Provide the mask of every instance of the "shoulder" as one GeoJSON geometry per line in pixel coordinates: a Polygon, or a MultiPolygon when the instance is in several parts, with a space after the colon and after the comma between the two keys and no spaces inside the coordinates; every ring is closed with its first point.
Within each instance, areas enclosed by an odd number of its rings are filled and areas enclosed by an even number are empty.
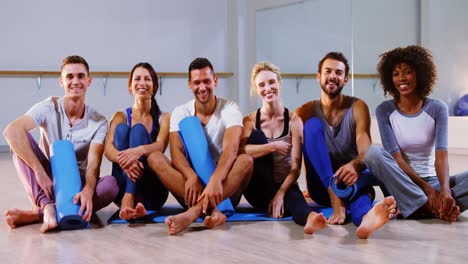
{"type": "Polygon", "coordinates": [[[117,113],[116,111],[112,117],[111,122],[115,122],[120,123],[128,121],[126,119],[127,117],[125,112],[123,111],[117,111],[117,113]]]}
{"type": "Polygon", "coordinates": [[[160,123],[162,123],[169,122],[171,115],[169,112],[163,112],[160,117],[160,123]]]}
{"type": "Polygon", "coordinates": [[[34,105],[30,107],[26,113],[26,115],[30,116],[31,117],[37,121],[40,119],[47,119],[52,116],[51,114],[56,112],[55,107],[54,101],[52,100],[57,100],[58,97],[52,97],[52,96],[45,99],[34,104],[34,105]]]}
{"type": "Polygon", "coordinates": [[[176,106],[173,111],[172,110],[171,116],[189,116],[192,114],[190,113],[194,111],[194,99],[193,99],[188,102],[181,105],[176,106]]]}
{"type": "Polygon", "coordinates": [[[353,115],[355,120],[359,118],[360,119],[366,116],[370,116],[370,113],[369,108],[366,102],[363,100],[359,98],[355,98],[351,97],[350,99],[354,100],[353,101],[352,105],[353,115]]]}
{"type": "Polygon", "coordinates": [[[107,122],[107,120],[105,116],[100,113],[92,107],[88,105],[86,105],[87,110],[86,110],[88,113],[88,119],[90,119],[94,121],[101,122],[107,122]]]}
{"type": "Polygon", "coordinates": [[[60,98],[61,97],[51,96],[47,98],[41,101],[40,101],[33,105],[33,107],[44,107],[54,109],[55,106],[54,101],[58,102],[58,101],[60,98]]]}
{"type": "Polygon", "coordinates": [[[439,99],[433,98],[426,98],[426,106],[429,107],[441,109],[446,109],[448,108],[446,103],[439,99]]]}
{"type": "Polygon", "coordinates": [[[434,118],[439,117],[443,117],[448,116],[448,108],[446,103],[439,99],[430,98],[426,98],[426,101],[423,107],[424,107],[425,111],[434,118]]]}
{"type": "Polygon", "coordinates": [[[255,124],[256,115],[256,111],[252,112],[247,115],[243,118],[243,122],[244,126],[248,124],[253,124],[251,125],[255,124]]]}
{"type": "Polygon", "coordinates": [[[239,109],[239,107],[237,103],[231,100],[225,98],[217,97],[217,105],[218,105],[220,109],[239,109]]]}
{"type": "Polygon", "coordinates": [[[309,119],[313,116],[315,111],[313,105],[314,105],[314,101],[310,101],[302,105],[295,110],[295,113],[303,122],[309,119]]]}
{"type": "Polygon", "coordinates": [[[379,104],[376,109],[376,114],[387,114],[387,115],[391,113],[395,110],[396,110],[396,106],[393,100],[394,99],[389,99],[391,100],[387,100],[379,104]]]}

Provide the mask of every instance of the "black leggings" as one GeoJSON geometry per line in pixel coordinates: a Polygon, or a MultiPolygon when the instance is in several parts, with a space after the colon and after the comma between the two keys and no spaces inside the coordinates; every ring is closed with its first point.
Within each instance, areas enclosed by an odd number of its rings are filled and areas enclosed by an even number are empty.
{"type": "MultiPolygon", "coordinates": [[[[268,155],[255,159],[252,177],[249,184],[244,192],[244,196],[249,203],[255,208],[264,210],[268,209],[269,204],[280,187],[282,183],[274,183],[273,158],[272,154],[268,154],[268,155]]],[[[303,226],[306,224],[307,218],[312,209],[307,203],[297,183],[291,186],[284,196],[284,207],[286,215],[291,215],[295,223],[303,226]]],[[[254,129],[251,134],[246,144],[267,144],[268,140],[262,131],[254,129]]]]}

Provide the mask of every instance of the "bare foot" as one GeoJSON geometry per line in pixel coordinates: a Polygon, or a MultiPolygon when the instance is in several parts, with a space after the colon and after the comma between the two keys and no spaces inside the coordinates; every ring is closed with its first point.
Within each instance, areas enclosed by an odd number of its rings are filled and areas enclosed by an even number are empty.
{"type": "Polygon", "coordinates": [[[10,228],[11,229],[21,226],[36,223],[41,221],[37,208],[29,210],[22,210],[14,208],[15,209],[9,209],[5,211],[6,221],[6,222],[10,228]]]}
{"type": "Polygon", "coordinates": [[[359,238],[363,239],[367,239],[372,233],[382,227],[390,219],[395,216],[396,210],[396,204],[393,196],[388,196],[383,199],[373,206],[369,212],[364,216],[360,225],[356,230],[356,234],[359,238]]]}
{"type": "Polygon", "coordinates": [[[43,217],[43,223],[40,229],[40,232],[44,233],[57,227],[58,225],[56,215],[56,211],[55,206],[51,203],[44,206],[43,211],[44,216],[43,217]]]}
{"type": "Polygon", "coordinates": [[[126,220],[132,220],[136,218],[136,210],[131,208],[123,208],[125,209],[120,209],[119,216],[121,219],[126,220]]]}
{"type": "Polygon", "coordinates": [[[129,193],[125,193],[122,199],[120,212],[119,213],[119,217],[124,220],[131,220],[136,218],[136,211],[137,210],[133,209],[134,205],[134,195],[129,193]]]}
{"type": "Polygon", "coordinates": [[[345,223],[346,217],[346,208],[343,201],[342,200],[338,198],[339,200],[332,202],[333,213],[332,214],[328,220],[328,223],[334,225],[336,224],[341,225],[345,223]]]}
{"type": "Polygon", "coordinates": [[[226,221],[226,216],[222,213],[216,209],[214,209],[211,215],[207,215],[204,220],[204,225],[208,228],[213,228],[220,225],[224,224],[226,221]]]}
{"type": "Polygon", "coordinates": [[[316,231],[325,228],[327,225],[327,220],[323,215],[322,213],[319,214],[313,211],[308,215],[306,224],[304,227],[304,233],[308,234],[312,234],[316,231]]]}
{"type": "Polygon", "coordinates": [[[182,231],[197,219],[201,213],[201,206],[193,206],[195,207],[191,207],[186,211],[177,215],[169,216],[165,219],[165,222],[168,227],[169,234],[172,235],[176,234],[182,231]]]}
{"type": "Polygon", "coordinates": [[[449,214],[439,218],[443,220],[445,221],[454,222],[457,220],[457,216],[462,213],[461,212],[459,206],[455,205],[453,205],[449,214]]]}
{"type": "Polygon", "coordinates": [[[147,212],[143,204],[142,203],[138,203],[135,208],[135,216],[136,218],[140,218],[146,216],[147,214],[147,212]]]}

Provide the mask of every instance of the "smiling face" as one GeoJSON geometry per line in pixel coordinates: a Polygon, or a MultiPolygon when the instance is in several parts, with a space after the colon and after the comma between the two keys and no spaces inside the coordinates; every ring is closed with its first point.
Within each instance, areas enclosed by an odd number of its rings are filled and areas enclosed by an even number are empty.
{"type": "Polygon", "coordinates": [[[151,98],[153,94],[154,90],[153,81],[149,71],[145,68],[141,67],[137,67],[133,72],[133,74],[131,80],[131,84],[129,88],[129,90],[136,98],[145,99],[151,98]]]}
{"type": "Polygon", "coordinates": [[[59,79],[60,85],[64,88],[66,97],[79,98],[84,98],[87,90],[90,85],[92,80],[84,64],[78,63],[65,64],[62,69],[61,76],[59,79]]]}
{"type": "Polygon", "coordinates": [[[415,93],[417,85],[416,74],[415,70],[410,66],[406,63],[400,63],[395,66],[392,73],[392,80],[394,85],[396,89],[400,95],[400,98],[415,93]]]}
{"type": "Polygon", "coordinates": [[[269,103],[279,101],[279,95],[281,84],[278,78],[277,74],[271,71],[264,70],[259,72],[256,76],[254,82],[255,80],[256,91],[264,103],[269,103]]]}
{"type": "Polygon", "coordinates": [[[213,73],[210,67],[205,67],[201,69],[195,69],[190,71],[190,80],[187,82],[192,91],[195,97],[196,102],[203,104],[207,104],[213,100],[215,100],[214,89],[217,85],[217,77],[213,73]]]}
{"type": "Polygon", "coordinates": [[[332,59],[327,59],[322,63],[321,71],[317,74],[317,78],[320,83],[321,88],[323,92],[331,98],[334,98],[340,94],[344,86],[348,80],[348,76],[346,76],[345,71],[346,67],[344,63],[338,60],[332,59]]]}

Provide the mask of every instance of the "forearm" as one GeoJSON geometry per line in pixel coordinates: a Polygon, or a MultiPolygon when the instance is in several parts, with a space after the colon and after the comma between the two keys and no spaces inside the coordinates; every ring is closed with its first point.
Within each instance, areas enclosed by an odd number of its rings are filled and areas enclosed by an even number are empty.
{"type": "Polygon", "coordinates": [[[359,175],[362,171],[366,169],[366,165],[363,157],[357,156],[355,159],[351,161],[351,163],[355,169],[357,174],[359,175]]]}
{"type": "Polygon", "coordinates": [[[12,151],[26,163],[32,170],[36,172],[41,171],[45,175],[45,171],[41,163],[37,157],[34,153],[27,134],[28,132],[24,131],[24,130],[12,127],[8,127],[4,133],[5,138],[12,151]]]}
{"type": "Polygon", "coordinates": [[[436,173],[437,176],[441,187],[441,192],[444,191],[450,193],[449,174],[448,158],[446,156],[442,158],[436,157],[435,165],[436,173]]]}
{"type": "Polygon", "coordinates": [[[216,179],[222,182],[227,176],[232,167],[232,166],[235,161],[237,157],[237,150],[235,149],[227,149],[222,152],[220,159],[212,176],[213,179],[216,179]]]}
{"type": "Polygon", "coordinates": [[[281,185],[278,191],[285,193],[289,190],[291,186],[297,183],[297,180],[299,176],[299,174],[293,171],[291,171],[285,179],[283,183],[281,185]]]}
{"type": "Polygon", "coordinates": [[[175,169],[183,175],[186,180],[194,178],[198,178],[198,176],[192,168],[189,163],[186,157],[180,150],[175,150],[177,151],[171,150],[171,155],[172,163],[175,169]]]}
{"type": "Polygon", "coordinates": [[[108,160],[114,163],[118,163],[117,158],[118,160],[118,154],[119,152],[112,143],[110,144],[106,144],[105,149],[105,155],[108,160]]]}
{"type": "Polygon", "coordinates": [[[100,171],[100,169],[95,167],[96,166],[88,166],[88,168],[85,177],[85,183],[83,189],[88,189],[93,191],[93,193],[94,193],[97,183],[99,179],[100,171]]]}
{"type": "Polygon", "coordinates": [[[138,146],[141,148],[142,152],[142,156],[146,157],[150,155],[151,153],[159,151],[158,152],[164,153],[166,146],[162,141],[158,140],[150,144],[138,146]]]}
{"type": "Polygon", "coordinates": [[[253,158],[255,159],[269,154],[274,152],[275,151],[274,144],[270,143],[266,144],[262,144],[256,145],[252,144],[246,145],[244,149],[245,153],[249,155],[253,158]]]}
{"type": "Polygon", "coordinates": [[[417,185],[427,194],[431,192],[433,188],[416,173],[406,162],[397,161],[397,162],[399,166],[410,178],[413,182],[417,185]]]}

